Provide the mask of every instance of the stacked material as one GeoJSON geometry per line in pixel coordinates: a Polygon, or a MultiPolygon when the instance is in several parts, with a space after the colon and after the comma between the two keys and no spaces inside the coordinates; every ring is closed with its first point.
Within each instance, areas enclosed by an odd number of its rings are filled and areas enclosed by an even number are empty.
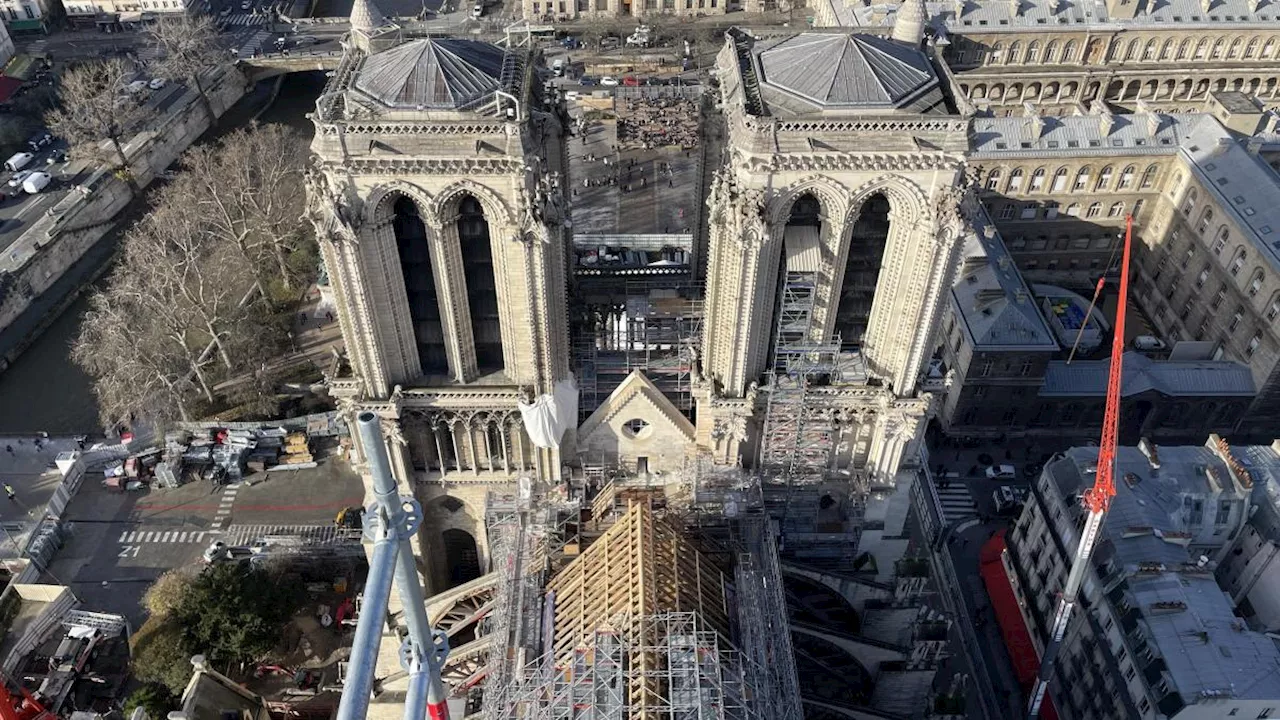
{"type": "Polygon", "coordinates": [[[287,435],[285,439],[284,450],[284,457],[280,459],[282,465],[299,465],[315,462],[310,450],[307,435],[301,432],[295,432],[287,435]]]}

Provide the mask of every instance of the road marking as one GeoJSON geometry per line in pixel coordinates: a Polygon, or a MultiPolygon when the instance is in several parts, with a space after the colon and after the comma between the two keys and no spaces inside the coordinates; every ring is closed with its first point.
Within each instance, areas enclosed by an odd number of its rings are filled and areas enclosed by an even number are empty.
{"type": "Polygon", "coordinates": [[[206,535],[216,534],[216,531],[124,531],[120,536],[118,543],[127,546],[133,546],[145,544],[186,544],[203,542],[206,535]]]}
{"type": "Polygon", "coordinates": [[[330,523],[329,525],[233,525],[228,528],[222,537],[229,545],[245,545],[265,536],[284,536],[300,538],[310,545],[359,544],[361,536],[360,532],[346,529],[340,529],[330,523]]]}

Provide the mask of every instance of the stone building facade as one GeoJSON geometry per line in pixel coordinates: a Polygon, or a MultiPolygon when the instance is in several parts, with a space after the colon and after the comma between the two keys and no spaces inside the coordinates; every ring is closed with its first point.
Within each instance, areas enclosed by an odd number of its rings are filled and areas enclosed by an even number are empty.
{"type": "MultiPolygon", "coordinates": [[[[1100,100],[1133,111],[1141,99],[1162,112],[1198,111],[1211,92],[1240,91],[1254,95],[1270,106],[1276,105],[1280,88],[1274,68],[1280,59],[1280,16],[1274,7],[1254,0],[1110,0],[1104,3],[1070,3],[1057,0],[961,0],[928,4],[931,32],[947,41],[945,57],[956,78],[958,92],[972,103],[975,110],[999,116],[1021,114],[1025,103],[1033,103],[1044,115],[1067,116],[1100,100]]],[[[815,23],[820,27],[893,25],[898,11],[893,5],[866,5],[835,0],[823,0],[814,7],[815,23]]]]}

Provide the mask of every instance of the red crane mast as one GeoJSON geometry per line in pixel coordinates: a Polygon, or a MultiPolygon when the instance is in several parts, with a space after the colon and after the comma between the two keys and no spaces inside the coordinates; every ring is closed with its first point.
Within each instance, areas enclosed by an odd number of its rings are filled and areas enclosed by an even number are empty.
{"type": "MultiPolygon", "coordinates": [[[[1116,492],[1114,475],[1118,441],[1120,397],[1123,355],[1125,347],[1125,327],[1128,293],[1129,265],[1132,230],[1132,216],[1127,216],[1126,222],[1116,315],[1114,326],[1104,414],[1094,484],[1083,493],[1082,504],[1088,513],[1065,585],[1059,599],[1051,627],[1049,641],[1042,656],[1039,674],[1029,700],[1028,717],[1032,720],[1037,718],[1053,672],[1053,667],[1073,611],[1106,513],[1116,492]]],[[[1099,292],[1106,278],[1100,278],[1098,284],[1099,292]]]]}

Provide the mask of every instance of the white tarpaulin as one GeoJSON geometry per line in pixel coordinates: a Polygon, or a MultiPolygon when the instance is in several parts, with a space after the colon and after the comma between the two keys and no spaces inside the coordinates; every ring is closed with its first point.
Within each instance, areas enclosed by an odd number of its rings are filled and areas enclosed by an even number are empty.
{"type": "Polygon", "coordinates": [[[575,380],[571,377],[556,384],[552,393],[540,395],[531,403],[519,402],[518,404],[527,434],[536,446],[544,449],[558,447],[565,431],[577,421],[578,391],[575,380]]]}

